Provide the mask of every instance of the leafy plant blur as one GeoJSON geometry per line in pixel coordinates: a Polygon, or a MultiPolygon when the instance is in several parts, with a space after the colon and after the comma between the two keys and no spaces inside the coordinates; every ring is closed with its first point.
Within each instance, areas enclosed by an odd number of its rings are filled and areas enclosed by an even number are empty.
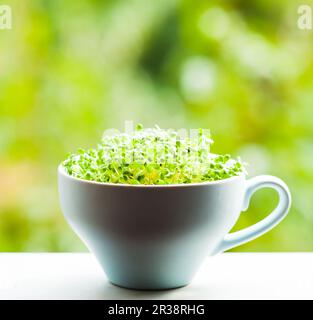
{"type": "MultiPolygon", "coordinates": [[[[216,144],[211,148],[214,153],[230,153],[250,163],[248,170],[251,176],[258,174],[272,174],[283,178],[290,187],[293,197],[293,205],[289,215],[277,228],[260,238],[236,249],[240,251],[313,251],[313,115],[313,31],[303,31],[296,27],[298,1],[190,0],[79,0],[7,0],[13,11],[13,29],[0,31],[0,251],[65,251],[86,250],[83,245],[66,224],[59,207],[56,178],[56,167],[66,156],[67,152],[94,146],[106,128],[123,129],[125,119],[143,123],[146,128],[155,124],[165,128],[210,128],[216,144]]],[[[276,204],[277,198],[274,191],[264,190],[254,196],[249,211],[242,214],[234,230],[248,226],[266,216],[276,204]]],[[[312,1],[305,2],[313,6],[312,1]]]]}

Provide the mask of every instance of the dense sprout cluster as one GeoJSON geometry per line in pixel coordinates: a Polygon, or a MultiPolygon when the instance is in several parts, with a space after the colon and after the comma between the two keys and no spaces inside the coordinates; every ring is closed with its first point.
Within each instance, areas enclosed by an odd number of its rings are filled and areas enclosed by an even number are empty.
{"type": "Polygon", "coordinates": [[[77,178],[100,182],[128,184],[136,185],[140,184],[149,185],[181,184],[220,180],[239,175],[244,172],[244,166],[240,160],[231,159],[229,155],[213,155],[210,151],[210,147],[213,142],[209,130],[198,129],[191,137],[183,137],[175,130],[163,130],[158,127],[151,129],[143,129],[141,125],[137,125],[136,130],[131,133],[122,133],[103,137],[102,142],[94,149],[85,150],[81,149],[75,154],[70,154],[63,164],[68,174],[77,178]]]}

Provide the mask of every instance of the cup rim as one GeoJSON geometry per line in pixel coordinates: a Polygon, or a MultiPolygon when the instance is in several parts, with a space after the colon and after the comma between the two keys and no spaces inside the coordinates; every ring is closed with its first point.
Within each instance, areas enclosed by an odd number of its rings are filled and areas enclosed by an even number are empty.
{"type": "Polygon", "coordinates": [[[87,180],[71,176],[65,170],[61,163],[58,167],[58,173],[63,176],[71,180],[85,184],[112,187],[135,188],[153,188],[157,189],[170,188],[182,188],[199,186],[218,185],[227,183],[241,178],[245,179],[246,175],[243,171],[240,175],[220,180],[212,181],[207,181],[195,183],[177,184],[155,185],[151,185],[139,184],[135,185],[131,184],[116,183],[102,182],[87,180]]]}

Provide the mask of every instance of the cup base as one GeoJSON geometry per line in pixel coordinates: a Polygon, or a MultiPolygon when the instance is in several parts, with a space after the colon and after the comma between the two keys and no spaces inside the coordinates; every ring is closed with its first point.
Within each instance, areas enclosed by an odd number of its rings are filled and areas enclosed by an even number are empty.
{"type": "Polygon", "coordinates": [[[136,286],[118,283],[112,281],[108,281],[113,285],[124,289],[142,291],[160,291],[173,290],[181,288],[189,285],[190,284],[188,281],[188,283],[170,286],[152,286],[146,285],[148,286],[143,285],[140,285],[136,286]]]}

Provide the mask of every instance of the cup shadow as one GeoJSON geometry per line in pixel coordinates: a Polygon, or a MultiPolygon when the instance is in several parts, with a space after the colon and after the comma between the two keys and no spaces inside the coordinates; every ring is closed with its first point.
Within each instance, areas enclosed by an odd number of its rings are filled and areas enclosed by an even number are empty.
{"type": "Polygon", "coordinates": [[[107,282],[104,286],[101,287],[101,292],[100,289],[98,293],[100,299],[117,300],[128,300],[135,299],[150,300],[150,299],[154,300],[171,299],[171,295],[174,299],[178,292],[189,285],[170,289],[149,290],[139,289],[131,289],[117,285],[111,282],[107,282]]]}

